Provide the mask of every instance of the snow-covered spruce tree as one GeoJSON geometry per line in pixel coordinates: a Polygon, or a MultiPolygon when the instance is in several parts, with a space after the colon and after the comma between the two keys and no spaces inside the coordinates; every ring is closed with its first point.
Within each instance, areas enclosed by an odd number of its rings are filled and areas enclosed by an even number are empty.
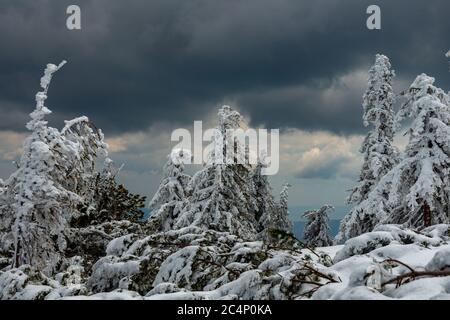
{"type": "Polygon", "coordinates": [[[450,100],[448,95],[442,90],[434,86],[435,79],[424,74],[420,74],[415,80],[405,94],[407,101],[398,113],[399,120],[409,118],[413,119],[409,133],[409,142],[406,148],[402,161],[397,165],[380,181],[379,185],[369,196],[367,207],[370,207],[370,200],[373,204],[379,196],[389,194],[388,205],[390,209],[381,223],[402,223],[409,227],[420,228],[436,224],[449,222],[450,176],[450,100]]]}
{"type": "Polygon", "coordinates": [[[275,219],[276,221],[272,223],[276,226],[277,230],[278,229],[284,230],[290,232],[292,231],[292,223],[290,219],[289,218],[288,203],[289,193],[288,191],[291,186],[290,184],[286,183],[285,183],[282,188],[281,192],[280,193],[280,198],[278,206],[278,214],[275,219]]]}
{"type": "Polygon", "coordinates": [[[5,198],[7,191],[7,187],[5,183],[1,178],[0,181],[0,233],[2,229],[6,228],[6,224],[5,222],[6,218],[2,215],[6,213],[6,211],[4,207],[6,204],[6,198],[5,198]]]}
{"type": "Polygon", "coordinates": [[[104,140],[104,136],[101,130],[96,128],[92,122],[91,123],[87,117],[83,116],[65,122],[65,125],[61,131],[61,136],[65,144],[57,146],[64,149],[60,156],[65,158],[67,165],[66,183],[65,187],[69,190],[83,197],[88,197],[92,196],[92,181],[96,176],[96,161],[99,156],[104,157],[108,155],[107,149],[108,147],[104,140]]]}
{"type": "Polygon", "coordinates": [[[258,163],[255,169],[254,169],[252,177],[255,190],[255,197],[257,205],[256,218],[259,225],[259,230],[263,233],[273,229],[288,232],[292,232],[292,225],[289,219],[287,209],[288,185],[283,186],[280,196],[280,203],[276,202],[273,196],[272,191],[268,177],[262,174],[262,169],[266,166],[264,163],[265,159],[261,159],[258,163]]]}
{"type": "Polygon", "coordinates": [[[184,173],[184,164],[182,160],[184,155],[184,150],[175,150],[168,156],[168,160],[163,169],[163,178],[158,189],[149,204],[149,209],[152,211],[150,219],[150,223],[156,225],[157,230],[162,231],[167,231],[172,229],[181,211],[187,204],[188,192],[188,188],[191,177],[184,173]]]}
{"type": "Polygon", "coordinates": [[[110,158],[106,158],[101,172],[96,172],[93,167],[92,173],[85,178],[89,193],[85,194],[83,203],[78,207],[78,211],[70,218],[70,226],[76,228],[99,225],[105,222],[127,220],[134,222],[140,222],[143,216],[143,211],[141,210],[145,205],[145,197],[135,194],[130,193],[122,184],[118,184],[116,180],[121,168],[116,168],[113,162],[110,158]]]}
{"type": "Polygon", "coordinates": [[[360,174],[358,183],[353,189],[348,199],[348,203],[353,205],[352,209],[344,218],[340,226],[340,230],[335,241],[340,242],[344,240],[372,230],[378,221],[377,215],[367,212],[361,204],[367,197],[370,192],[384,175],[391,170],[398,161],[398,150],[392,145],[395,132],[395,116],[393,108],[395,97],[392,86],[392,82],[395,74],[391,67],[389,59],[383,55],[377,54],[374,65],[370,69],[369,74],[368,87],[363,97],[363,111],[364,109],[363,121],[365,126],[372,126],[364,140],[360,150],[364,157],[364,162],[360,174]]]}
{"type": "Polygon", "coordinates": [[[16,172],[12,174],[6,183],[8,185],[6,194],[8,211],[14,218],[12,232],[14,243],[13,266],[19,266],[23,264],[29,264],[49,274],[53,272],[61,261],[61,254],[67,245],[63,232],[66,225],[65,214],[79,199],[76,194],[64,188],[67,165],[60,153],[59,146],[63,146],[64,142],[58,130],[47,126],[46,116],[52,112],[43,104],[47,98],[47,92],[52,76],[65,62],[57,66],[49,63],[41,80],[41,86],[44,90],[36,94],[36,109],[30,114],[31,120],[27,125],[27,129],[31,131],[31,135],[24,142],[22,155],[16,172]]]}
{"type": "MultiPolygon", "coordinates": [[[[7,257],[8,253],[8,248],[7,250],[8,245],[5,245],[7,241],[6,236],[11,225],[12,217],[12,213],[8,209],[6,198],[7,189],[4,181],[0,178],[0,260],[2,255],[7,257]]],[[[1,265],[0,268],[1,270],[1,265]]]]}
{"type": "Polygon", "coordinates": [[[276,204],[274,199],[272,193],[271,187],[267,178],[267,176],[261,174],[264,165],[262,162],[258,162],[258,163],[252,174],[252,178],[254,186],[256,202],[257,202],[257,210],[255,214],[255,217],[259,224],[259,230],[263,229],[268,223],[269,219],[272,214],[276,209],[276,204]]]}
{"type": "Polygon", "coordinates": [[[189,199],[189,203],[183,210],[175,224],[176,229],[188,226],[195,226],[218,231],[226,231],[245,239],[253,239],[257,237],[257,222],[255,218],[257,207],[254,191],[253,182],[251,178],[252,170],[251,166],[245,163],[226,163],[225,159],[222,164],[217,162],[218,158],[226,159],[227,147],[235,151],[242,147],[237,139],[228,142],[227,131],[239,128],[243,118],[238,112],[233,110],[228,106],[224,106],[218,110],[219,124],[214,139],[215,148],[211,153],[209,159],[204,168],[192,177],[189,188],[193,191],[189,199]]]}
{"type": "Polygon", "coordinates": [[[94,201],[95,211],[98,215],[97,222],[128,220],[134,223],[141,222],[144,214],[142,210],[145,206],[146,197],[131,193],[124,185],[117,182],[117,176],[121,170],[116,168],[115,168],[112,159],[106,158],[103,171],[97,174],[96,183],[94,189],[94,201]]]}
{"type": "Polygon", "coordinates": [[[306,245],[310,247],[323,247],[332,245],[332,240],[330,236],[330,230],[328,213],[334,210],[334,207],[330,205],[323,205],[320,209],[307,211],[302,216],[308,219],[308,220],[305,226],[303,237],[306,245]]]}
{"type": "Polygon", "coordinates": [[[111,159],[106,158],[104,162],[103,168],[99,173],[95,170],[85,176],[85,184],[89,192],[84,194],[82,201],[77,205],[77,209],[72,213],[68,219],[68,227],[65,233],[67,236],[67,248],[65,252],[66,257],[80,260],[76,257],[83,257],[79,265],[84,268],[84,275],[89,275],[92,265],[100,258],[106,255],[107,244],[113,239],[124,235],[133,234],[143,234],[143,225],[142,221],[143,213],[141,210],[145,205],[145,197],[130,193],[125,187],[117,182],[116,178],[121,168],[115,168],[111,159]]]}
{"type": "Polygon", "coordinates": [[[61,132],[54,128],[48,127],[45,118],[51,112],[45,105],[49,85],[53,74],[63,66],[65,62],[57,66],[48,64],[41,81],[42,91],[36,94],[36,110],[30,114],[31,120],[26,126],[32,133],[24,142],[22,155],[17,169],[5,183],[0,207],[3,224],[8,232],[2,238],[2,250],[10,252],[13,267],[27,264],[48,274],[55,272],[64,260],[64,254],[67,247],[67,233],[70,219],[78,214],[83,205],[95,192],[92,188],[92,182],[96,176],[95,161],[99,155],[106,156],[107,152],[102,133],[93,126],[85,116],[67,121],[61,132]]]}
{"type": "Polygon", "coordinates": [[[275,203],[275,207],[274,210],[269,211],[262,217],[266,218],[261,222],[263,227],[260,236],[260,238],[269,242],[275,243],[279,244],[288,241],[296,240],[293,234],[293,226],[289,216],[288,203],[288,199],[289,195],[288,190],[292,185],[285,183],[282,187],[278,203],[275,203]]]}

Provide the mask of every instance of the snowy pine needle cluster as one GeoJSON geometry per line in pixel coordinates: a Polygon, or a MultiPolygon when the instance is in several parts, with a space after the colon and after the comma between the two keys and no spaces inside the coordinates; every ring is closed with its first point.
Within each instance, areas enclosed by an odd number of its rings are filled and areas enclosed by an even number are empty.
{"type": "MultiPolygon", "coordinates": [[[[406,101],[396,116],[394,111],[395,95],[392,85],[394,74],[387,56],[377,55],[375,65],[369,70],[369,84],[363,98],[364,124],[370,128],[361,148],[364,160],[359,179],[348,200],[354,207],[343,220],[336,242],[346,243],[333,246],[329,231],[329,215],[333,208],[329,205],[304,213],[307,223],[302,242],[293,236],[288,207],[288,183],[282,187],[277,201],[267,176],[263,175],[264,158],[257,165],[208,161],[192,176],[186,174],[182,159],[185,155],[183,150],[177,150],[168,157],[158,189],[148,205],[152,213],[144,222],[142,209],[146,198],[131,193],[116,181],[120,172],[108,155],[108,147],[101,132],[85,116],[67,121],[61,130],[47,126],[46,116],[51,112],[45,105],[52,77],[64,64],[48,65],[41,80],[42,91],[36,94],[36,107],[27,126],[30,133],[23,144],[23,152],[15,172],[6,180],[0,180],[0,299],[266,299],[391,299],[403,298],[444,299],[450,297],[449,157],[450,153],[450,98],[444,91],[434,86],[434,78],[421,74],[404,94],[406,101]],[[400,122],[406,118],[411,119],[408,145],[402,153],[392,144],[400,122]]],[[[224,105],[218,112],[218,132],[239,128],[245,120],[240,113],[224,105]]],[[[238,140],[230,140],[223,134],[214,136],[215,147],[208,156],[227,155],[227,150],[245,150],[238,140]]]]}

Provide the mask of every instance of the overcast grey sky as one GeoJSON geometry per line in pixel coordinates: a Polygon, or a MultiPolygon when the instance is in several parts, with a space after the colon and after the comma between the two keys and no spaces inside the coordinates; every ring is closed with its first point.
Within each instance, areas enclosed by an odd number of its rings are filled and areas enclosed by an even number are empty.
{"type": "Polygon", "coordinates": [[[47,105],[52,109],[51,124],[60,127],[63,120],[84,114],[103,130],[111,146],[113,159],[126,165],[121,178],[133,191],[150,196],[158,183],[165,156],[170,149],[170,133],[174,128],[191,126],[194,120],[204,120],[212,124],[217,107],[224,103],[231,104],[247,116],[252,127],[281,128],[281,172],[273,179],[275,192],[285,180],[292,184],[291,208],[312,207],[327,203],[342,207],[348,190],[356,178],[361,160],[358,150],[363,134],[361,100],[369,68],[377,52],[388,55],[397,73],[396,88],[399,92],[409,85],[417,74],[424,72],[436,77],[438,86],[448,90],[450,83],[448,60],[444,55],[450,48],[450,2],[446,0],[414,1],[317,0],[313,1],[287,0],[137,0],[129,1],[107,0],[76,1],[56,0],[2,0],[0,8],[0,177],[6,178],[13,169],[11,161],[18,156],[28,117],[34,106],[34,97],[44,65],[49,62],[59,63],[63,58],[70,62],[55,76],[47,105]],[[66,9],[69,4],[78,4],[82,11],[82,31],[70,31],[65,28],[66,9]],[[371,4],[379,4],[382,12],[382,30],[371,31],[366,28],[366,8],[371,4]]]}

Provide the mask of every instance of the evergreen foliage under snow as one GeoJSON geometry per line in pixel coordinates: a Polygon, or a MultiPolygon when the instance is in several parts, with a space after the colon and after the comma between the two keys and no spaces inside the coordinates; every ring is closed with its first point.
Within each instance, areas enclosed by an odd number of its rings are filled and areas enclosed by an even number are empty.
{"type": "Polygon", "coordinates": [[[306,244],[310,247],[324,247],[331,246],[333,242],[330,236],[330,232],[329,219],[328,214],[334,210],[334,207],[330,205],[325,205],[317,210],[311,210],[304,213],[303,217],[307,218],[307,222],[304,231],[303,238],[306,244]]]}
{"type": "MultiPolygon", "coordinates": [[[[376,55],[375,63],[369,71],[368,87],[363,97],[363,111],[364,109],[363,121],[365,126],[371,126],[370,130],[365,138],[361,147],[361,152],[364,156],[364,161],[359,178],[358,184],[354,187],[348,199],[348,203],[353,205],[352,209],[344,218],[341,224],[339,232],[336,238],[337,242],[347,239],[372,230],[379,221],[378,213],[374,213],[370,211],[366,210],[368,194],[374,189],[382,177],[393,168],[398,161],[398,152],[392,144],[395,132],[395,116],[393,106],[395,99],[395,95],[393,91],[392,84],[395,73],[391,68],[390,61],[385,55],[376,55]]],[[[384,201],[382,194],[379,201],[384,201]]],[[[377,204],[377,210],[380,208],[377,204]]]]}

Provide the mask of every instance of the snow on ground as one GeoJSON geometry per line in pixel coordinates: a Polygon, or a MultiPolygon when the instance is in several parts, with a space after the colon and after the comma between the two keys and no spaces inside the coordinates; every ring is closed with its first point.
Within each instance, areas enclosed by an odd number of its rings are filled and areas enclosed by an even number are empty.
{"type": "Polygon", "coordinates": [[[316,248],[316,251],[325,253],[326,254],[330,256],[332,260],[336,256],[337,252],[341,250],[344,246],[345,245],[334,245],[336,246],[332,246],[316,248]]]}
{"type": "Polygon", "coordinates": [[[385,298],[408,299],[450,299],[450,276],[444,277],[411,278],[409,282],[399,286],[395,283],[387,283],[392,279],[400,275],[411,272],[410,268],[415,271],[420,272],[426,271],[433,272],[439,272],[450,271],[450,245],[448,241],[449,225],[438,225],[424,230],[419,234],[395,225],[377,227],[374,232],[365,234],[347,241],[344,246],[336,255],[334,260],[336,263],[329,268],[334,270],[340,275],[342,282],[340,283],[321,287],[311,298],[316,299],[376,299],[385,298]],[[368,288],[368,282],[372,284],[368,288]]]}
{"type": "Polygon", "coordinates": [[[146,300],[171,299],[355,299],[450,299],[450,248],[449,225],[438,225],[416,232],[397,225],[385,225],[377,228],[372,232],[350,239],[343,245],[311,249],[298,247],[284,240],[284,248],[280,243],[268,245],[262,241],[244,242],[228,234],[192,228],[151,235],[143,239],[136,239],[132,235],[118,238],[109,243],[106,257],[102,258],[94,265],[92,273],[88,279],[82,279],[80,270],[75,264],[52,279],[26,266],[6,271],[0,272],[0,299],[95,299],[104,300],[129,299],[146,300]],[[413,270],[422,274],[405,276],[413,270]],[[404,277],[400,282],[394,280],[400,276],[404,277]]]}

